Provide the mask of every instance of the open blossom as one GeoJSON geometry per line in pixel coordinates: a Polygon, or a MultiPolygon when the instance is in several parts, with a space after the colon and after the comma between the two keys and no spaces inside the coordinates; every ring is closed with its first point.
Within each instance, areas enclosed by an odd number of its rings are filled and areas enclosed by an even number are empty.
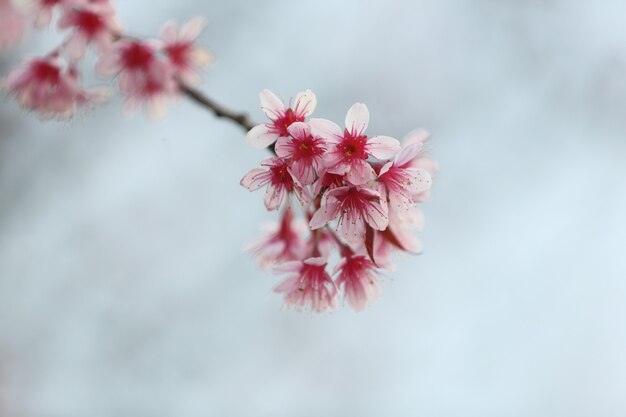
{"type": "Polygon", "coordinates": [[[25,108],[37,112],[41,117],[62,119],[70,117],[81,107],[94,103],[105,101],[108,96],[104,90],[100,89],[85,90],[80,86],[78,72],[73,67],[65,68],[65,63],[58,57],[53,56],[41,58],[33,58],[26,61],[9,73],[4,82],[4,86],[25,108]]]}
{"type": "Polygon", "coordinates": [[[313,231],[338,218],[337,230],[346,242],[352,246],[357,246],[364,241],[367,224],[375,230],[386,230],[389,221],[387,212],[378,192],[364,186],[344,186],[326,192],[321,202],[321,206],[314,214],[309,224],[313,231]]]}
{"type": "Polygon", "coordinates": [[[274,288],[274,292],[284,293],[284,298],[286,305],[302,310],[309,309],[315,312],[324,312],[335,308],[337,301],[337,288],[326,270],[327,260],[318,256],[301,261],[288,262],[275,268],[275,273],[290,273],[289,277],[274,288]]]}
{"type": "Polygon", "coordinates": [[[121,33],[121,26],[115,15],[115,10],[107,0],[89,1],[82,0],[72,7],[68,7],[59,21],[59,28],[64,29],[73,29],[73,32],[68,39],[64,47],[65,52],[69,58],[76,60],[80,58],[84,55],[89,43],[94,42],[100,51],[104,51],[111,47],[115,34],[121,33]]]}
{"type": "Polygon", "coordinates": [[[0,52],[1,52],[12,47],[20,41],[23,36],[26,29],[26,19],[15,7],[11,0],[0,0],[0,52]]]}
{"type": "Polygon", "coordinates": [[[362,185],[371,180],[375,175],[373,168],[367,161],[369,157],[381,159],[386,159],[394,156],[400,148],[400,144],[396,139],[386,136],[369,137],[364,133],[369,123],[369,111],[363,103],[356,103],[349,109],[345,121],[345,128],[342,132],[340,127],[331,121],[323,119],[312,119],[310,123],[313,133],[326,139],[329,144],[329,151],[325,163],[328,168],[327,172],[346,176],[346,180],[355,185],[362,185]]]}
{"type": "Polygon", "coordinates": [[[288,199],[289,195],[293,192],[304,207],[308,207],[311,199],[307,190],[294,178],[288,165],[284,159],[276,157],[271,157],[262,161],[261,165],[267,169],[257,168],[253,169],[244,176],[240,183],[251,191],[254,191],[267,184],[267,189],[264,200],[267,210],[276,210],[282,206],[288,199]]]}
{"type": "Polygon", "coordinates": [[[317,104],[316,96],[309,90],[298,93],[293,105],[288,107],[277,97],[270,90],[263,90],[260,94],[261,107],[266,116],[270,119],[270,123],[262,124],[256,126],[249,131],[247,135],[247,142],[254,147],[261,148],[267,147],[276,141],[281,137],[289,137],[288,127],[295,122],[304,122],[306,118],[312,114],[317,104]]]}
{"type": "Polygon", "coordinates": [[[343,288],[345,296],[348,301],[354,310],[358,311],[363,309],[366,305],[376,299],[380,292],[377,282],[376,268],[372,261],[364,256],[348,255],[342,259],[336,267],[333,275],[338,273],[338,277],[336,280],[337,287],[343,288]]]}
{"type": "Polygon", "coordinates": [[[303,228],[298,225],[291,208],[287,208],[284,212],[281,220],[279,224],[271,227],[268,234],[250,243],[246,251],[255,255],[261,267],[266,268],[277,263],[282,263],[301,259],[305,248],[305,244],[301,236],[303,228]]]}
{"type": "Polygon", "coordinates": [[[196,40],[206,24],[205,18],[200,17],[195,17],[183,25],[179,31],[177,25],[173,22],[166,23],[161,30],[160,38],[163,43],[163,51],[174,70],[176,76],[180,78],[186,85],[191,86],[197,85],[200,81],[200,77],[196,71],[204,68],[210,64],[213,60],[212,54],[204,48],[195,45],[196,40]]]}
{"type": "Polygon", "coordinates": [[[414,161],[420,156],[421,145],[417,143],[412,143],[407,145],[396,155],[395,159],[384,164],[380,170],[377,180],[379,182],[381,195],[384,200],[388,200],[390,210],[409,210],[416,202],[418,195],[430,189],[432,183],[430,174],[427,170],[418,168],[414,166],[414,161]]]}
{"type": "Polygon", "coordinates": [[[282,158],[288,159],[292,171],[302,185],[309,185],[315,181],[315,174],[320,172],[321,165],[326,151],[326,141],[320,137],[312,135],[310,127],[306,123],[300,122],[296,122],[288,127],[289,137],[280,137],[277,142],[275,149],[278,156],[282,158]]]}
{"type": "Polygon", "coordinates": [[[171,67],[160,59],[157,53],[157,46],[152,43],[132,40],[120,40],[109,50],[105,51],[101,56],[97,64],[97,71],[104,75],[113,75],[117,74],[119,91],[126,97],[125,108],[127,112],[135,112],[142,104],[146,105],[149,115],[154,118],[162,117],[166,111],[165,104],[168,98],[175,96],[177,89],[171,67]]]}

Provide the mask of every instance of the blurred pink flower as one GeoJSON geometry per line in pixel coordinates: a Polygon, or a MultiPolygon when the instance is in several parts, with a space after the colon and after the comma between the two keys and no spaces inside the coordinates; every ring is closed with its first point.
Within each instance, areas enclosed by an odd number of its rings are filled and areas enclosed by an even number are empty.
{"type": "Polygon", "coordinates": [[[194,44],[196,40],[206,24],[205,18],[199,17],[195,17],[183,25],[179,31],[177,25],[173,22],[166,23],[161,30],[160,34],[160,38],[163,43],[163,51],[174,70],[175,75],[186,85],[191,86],[197,85],[201,79],[196,70],[206,68],[213,60],[213,56],[210,52],[203,48],[194,44]]]}
{"type": "Polygon", "coordinates": [[[275,273],[290,273],[289,277],[274,288],[274,291],[278,293],[284,293],[284,298],[286,305],[301,310],[309,309],[315,312],[321,313],[335,308],[337,303],[337,288],[326,270],[327,261],[323,258],[318,257],[316,258],[309,258],[303,261],[296,261],[283,264],[274,268],[275,273]]]}
{"type": "Polygon", "coordinates": [[[333,275],[338,273],[336,284],[338,288],[343,288],[345,296],[348,301],[354,310],[359,311],[366,307],[366,305],[376,299],[380,292],[377,282],[376,267],[367,257],[362,256],[349,255],[341,259],[334,270],[333,275]]]}
{"type": "Polygon", "coordinates": [[[26,30],[27,24],[25,16],[17,10],[12,0],[0,0],[0,52],[1,52],[14,46],[21,40],[26,30]]]}

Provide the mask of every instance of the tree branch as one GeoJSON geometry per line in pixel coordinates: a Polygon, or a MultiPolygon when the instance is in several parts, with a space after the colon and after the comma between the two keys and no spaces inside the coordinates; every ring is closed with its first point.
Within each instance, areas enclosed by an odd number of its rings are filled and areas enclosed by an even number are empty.
{"type": "Polygon", "coordinates": [[[181,84],[180,89],[183,94],[198,104],[214,113],[215,117],[225,118],[230,120],[238,125],[247,132],[255,126],[256,124],[252,122],[247,114],[242,112],[241,113],[230,110],[219,104],[199,91],[190,87],[181,84]]]}

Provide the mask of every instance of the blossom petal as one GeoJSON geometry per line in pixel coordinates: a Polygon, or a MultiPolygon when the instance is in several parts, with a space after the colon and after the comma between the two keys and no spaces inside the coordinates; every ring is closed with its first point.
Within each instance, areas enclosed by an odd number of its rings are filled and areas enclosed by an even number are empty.
{"type": "Polygon", "coordinates": [[[311,135],[311,129],[309,125],[305,123],[301,122],[293,122],[287,129],[290,135],[296,138],[305,138],[311,135]]]}
{"type": "Polygon", "coordinates": [[[406,135],[403,139],[404,146],[408,146],[408,145],[416,143],[422,144],[430,138],[430,133],[423,129],[417,129],[412,131],[406,135]]]}
{"type": "Polygon", "coordinates": [[[264,198],[264,203],[268,211],[276,210],[281,207],[288,193],[284,186],[274,185],[270,183],[267,188],[264,198]]]}
{"type": "Polygon", "coordinates": [[[273,94],[270,90],[264,89],[259,95],[262,110],[270,120],[274,120],[281,114],[286,110],[284,103],[277,96],[273,94]]]}
{"type": "Polygon", "coordinates": [[[268,171],[261,168],[255,168],[250,171],[241,179],[240,184],[249,190],[254,191],[258,189],[267,183],[270,179],[270,175],[268,171]]]}
{"type": "Polygon", "coordinates": [[[354,160],[349,171],[347,172],[346,177],[347,181],[354,185],[361,185],[366,183],[375,177],[375,171],[367,161],[363,160],[354,160]]]}
{"type": "Polygon", "coordinates": [[[423,147],[422,143],[411,143],[413,144],[405,145],[399,152],[395,158],[394,163],[397,167],[401,167],[411,162],[418,157],[423,147]]]}
{"type": "Polygon", "coordinates": [[[306,91],[298,93],[295,100],[294,105],[294,112],[298,115],[306,117],[310,116],[314,111],[317,104],[317,100],[315,95],[312,91],[307,89],[306,91]]]}
{"type": "Polygon", "coordinates": [[[328,198],[322,206],[315,212],[310,221],[309,224],[312,230],[318,229],[322,227],[337,217],[339,213],[340,207],[340,203],[336,199],[332,198],[328,198]]]}
{"type": "Polygon", "coordinates": [[[342,136],[342,129],[338,125],[331,121],[325,119],[317,118],[313,118],[309,120],[309,125],[314,136],[319,136],[331,143],[339,143],[342,136]]]}
{"type": "Polygon", "coordinates": [[[400,144],[398,140],[394,138],[387,136],[377,136],[368,139],[367,144],[368,153],[378,159],[388,159],[392,157],[397,154],[400,149],[400,144]]]}
{"type": "Polygon", "coordinates": [[[368,109],[366,105],[362,103],[355,103],[349,110],[345,119],[345,126],[352,134],[356,136],[360,136],[366,129],[369,123],[369,113],[368,109]]]}
{"type": "Polygon", "coordinates": [[[159,37],[164,41],[169,44],[169,43],[173,43],[177,41],[178,31],[177,24],[173,21],[167,21],[162,27],[160,31],[159,37]]]}
{"type": "Polygon", "coordinates": [[[180,32],[180,36],[181,40],[192,41],[196,39],[200,34],[206,25],[207,23],[206,19],[201,16],[196,16],[185,23],[182,27],[180,32]]]}
{"type": "Polygon", "coordinates": [[[247,143],[252,146],[256,148],[263,148],[267,147],[277,140],[278,136],[275,134],[270,132],[268,126],[264,124],[261,124],[256,126],[249,131],[246,136],[247,143]]]}

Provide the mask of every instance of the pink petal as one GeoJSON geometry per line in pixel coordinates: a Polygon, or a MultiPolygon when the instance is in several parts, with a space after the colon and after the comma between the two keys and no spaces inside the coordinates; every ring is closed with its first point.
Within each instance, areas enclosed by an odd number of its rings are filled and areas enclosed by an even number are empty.
{"type": "Polygon", "coordinates": [[[367,161],[363,160],[354,160],[349,171],[346,175],[346,180],[354,185],[361,185],[366,183],[375,177],[375,171],[367,161]]]}
{"type": "Polygon", "coordinates": [[[387,136],[377,136],[368,139],[367,144],[368,153],[378,159],[388,159],[394,156],[400,149],[400,144],[398,140],[394,138],[387,136]]]}
{"type": "Polygon", "coordinates": [[[279,137],[276,143],[275,148],[276,153],[278,157],[282,158],[286,158],[292,155],[292,151],[291,147],[292,137],[279,137]]]}
{"type": "Polygon", "coordinates": [[[200,16],[196,16],[187,22],[183,25],[180,32],[180,36],[181,40],[194,41],[200,34],[206,25],[207,23],[206,19],[200,16]]]}
{"type": "Polygon", "coordinates": [[[389,218],[387,213],[379,203],[374,203],[366,209],[365,216],[366,221],[373,229],[381,231],[385,230],[389,224],[389,218]]]}
{"type": "Polygon", "coordinates": [[[262,109],[266,116],[272,120],[275,120],[280,114],[284,113],[286,109],[282,101],[277,96],[273,94],[270,90],[264,89],[259,95],[262,109]]]}
{"type": "Polygon", "coordinates": [[[298,93],[295,100],[294,105],[294,110],[296,114],[306,117],[310,116],[314,111],[316,107],[317,103],[316,96],[312,91],[307,89],[306,91],[298,93]]]}
{"type": "MultiPolygon", "coordinates": [[[[302,160],[298,160],[293,162],[291,169],[294,175],[302,185],[309,185],[313,183],[315,179],[315,173],[314,166],[307,162],[302,160]]],[[[282,156],[277,151],[278,156],[282,156]]]]}
{"type": "Polygon", "coordinates": [[[379,175],[379,177],[383,175],[387,172],[388,172],[391,167],[392,167],[394,163],[391,161],[387,161],[380,170],[379,175]]]}
{"type": "Polygon", "coordinates": [[[354,247],[358,246],[363,243],[365,236],[365,223],[363,217],[353,218],[343,217],[337,226],[337,230],[341,236],[350,246],[354,247]]]}
{"type": "Polygon", "coordinates": [[[325,258],[321,257],[312,257],[303,261],[304,264],[316,266],[323,266],[327,264],[327,260],[325,258]]]}
{"type": "Polygon", "coordinates": [[[422,143],[411,143],[413,144],[405,145],[399,152],[395,158],[394,163],[397,167],[401,167],[409,163],[418,157],[423,147],[422,143]]]}
{"type": "Polygon", "coordinates": [[[319,136],[331,143],[338,143],[342,137],[343,133],[341,128],[333,122],[325,119],[318,118],[310,119],[309,124],[312,132],[315,136],[319,136]]]}
{"type": "Polygon", "coordinates": [[[326,199],[326,204],[322,204],[322,206],[315,212],[310,221],[309,224],[312,230],[318,229],[322,227],[334,219],[338,216],[340,207],[340,203],[334,198],[326,199]]]}
{"type": "Polygon", "coordinates": [[[275,266],[272,270],[273,273],[278,274],[298,272],[302,267],[302,262],[300,261],[290,261],[275,266]]]}
{"type": "Polygon", "coordinates": [[[250,171],[241,179],[240,184],[249,190],[254,191],[260,188],[270,180],[270,174],[268,171],[261,168],[255,168],[250,171]]]}
{"type": "Polygon", "coordinates": [[[276,186],[272,184],[269,184],[266,192],[264,198],[264,203],[268,211],[271,211],[279,209],[287,196],[287,192],[285,188],[281,186],[276,186]]]}
{"type": "Polygon", "coordinates": [[[311,135],[311,129],[308,124],[301,122],[294,122],[287,129],[290,135],[296,138],[305,138],[311,135]]]}
{"type": "Polygon", "coordinates": [[[410,182],[407,187],[407,190],[412,193],[417,194],[421,193],[430,189],[432,185],[431,177],[428,171],[421,169],[408,169],[407,172],[410,176],[410,182]]]}
{"type": "Polygon", "coordinates": [[[423,144],[430,137],[430,133],[425,130],[421,129],[417,129],[407,134],[403,139],[404,146],[408,146],[408,145],[416,143],[423,144]]]}
{"type": "Polygon", "coordinates": [[[169,44],[173,43],[177,41],[178,33],[178,29],[176,23],[172,21],[167,21],[162,27],[160,31],[159,37],[165,42],[169,44]]]}
{"type": "Polygon", "coordinates": [[[70,60],[74,61],[79,59],[85,54],[89,41],[89,39],[82,33],[77,31],[72,35],[64,46],[64,51],[67,55],[70,60]]]}
{"type": "Polygon", "coordinates": [[[261,124],[256,126],[249,131],[246,136],[247,143],[252,146],[259,149],[264,148],[270,145],[279,137],[275,134],[270,132],[268,126],[264,124],[261,124]]]}
{"type": "Polygon", "coordinates": [[[355,135],[361,135],[366,129],[368,125],[369,121],[369,112],[366,105],[361,103],[355,103],[349,110],[346,117],[345,121],[345,125],[348,130],[355,135]]]}

